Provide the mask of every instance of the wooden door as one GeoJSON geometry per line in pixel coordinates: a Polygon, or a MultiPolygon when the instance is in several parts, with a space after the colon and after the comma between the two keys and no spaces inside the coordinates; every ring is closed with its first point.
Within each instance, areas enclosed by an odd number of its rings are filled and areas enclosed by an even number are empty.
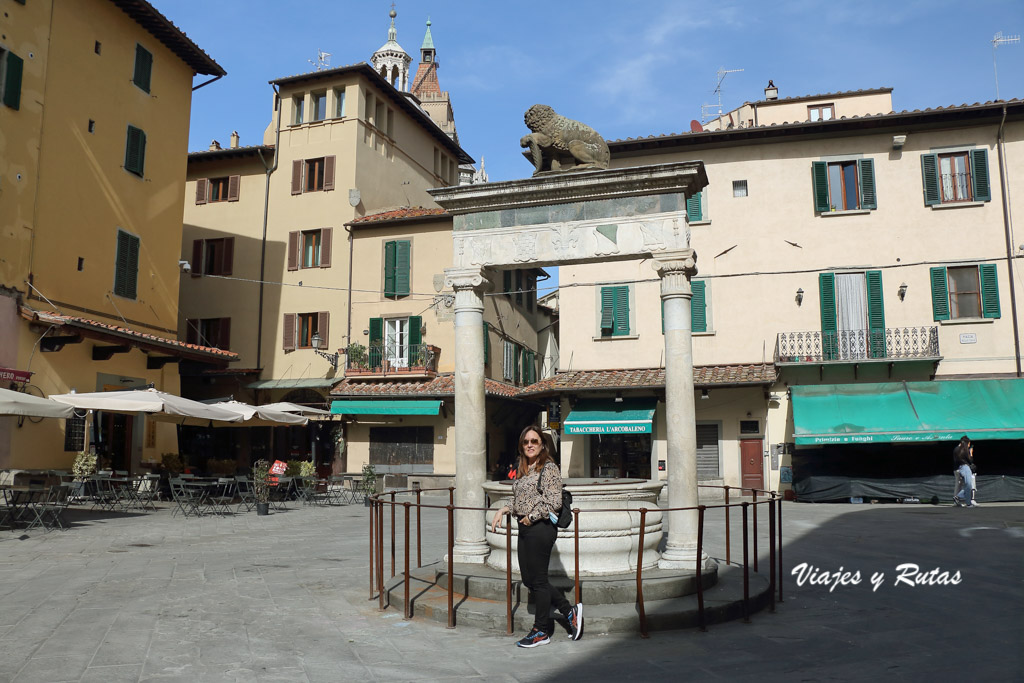
{"type": "Polygon", "coordinates": [[[742,439],[740,443],[742,487],[760,489],[764,488],[763,477],[763,448],[762,439],[742,439]]]}

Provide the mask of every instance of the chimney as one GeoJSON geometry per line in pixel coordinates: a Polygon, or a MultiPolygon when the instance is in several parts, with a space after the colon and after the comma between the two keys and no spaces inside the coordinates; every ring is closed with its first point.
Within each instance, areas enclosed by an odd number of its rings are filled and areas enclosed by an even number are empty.
{"type": "Polygon", "coordinates": [[[239,133],[236,131],[232,131],[230,138],[230,148],[234,149],[239,147],[239,133]]]}
{"type": "Polygon", "coordinates": [[[764,90],[765,100],[769,101],[773,101],[778,99],[778,88],[774,84],[772,80],[770,80],[767,86],[764,90]]]}
{"type": "Polygon", "coordinates": [[[220,143],[215,139],[211,141],[211,142],[208,149],[211,151],[221,150],[222,149],[220,143]]]}

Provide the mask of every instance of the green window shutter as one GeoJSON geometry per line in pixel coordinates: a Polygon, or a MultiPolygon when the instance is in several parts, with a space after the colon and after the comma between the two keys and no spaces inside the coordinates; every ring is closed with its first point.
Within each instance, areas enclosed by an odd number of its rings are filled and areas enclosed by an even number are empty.
{"type": "Polygon", "coordinates": [[[483,324],[483,337],[484,359],[484,364],[487,365],[489,361],[490,355],[489,330],[489,323],[485,322],[483,324]]]}
{"type": "Polygon", "coordinates": [[[384,295],[387,297],[395,297],[395,272],[397,243],[394,241],[385,242],[384,267],[384,295]]]}
{"type": "Polygon", "coordinates": [[[970,154],[973,196],[975,201],[991,201],[991,195],[988,162],[988,154],[987,149],[982,148],[980,149],[971,149],[970,154]]]}
{"type": "Polygon", "coordinates": [[[686,199],[687,218],[689,222],[694,222],[703,220],[702,205],[702,192],[697,192],[686,199]]]}
{"type": "Polygon", "coordinates": [[[620,286],[614,288],[615,292],[614,313],[614,322],[615,328],[613,334],[619,336],[627,335],[630,333],[629,322],[629,290],[628,286],[620,286]]]}
{"type": "Polygon", "coordinates": [[[693,280],[691,283],[692,294],[691,303],[691,310],[692,332],[707,332],[706,299],[705,294],[706,286],[706,282],[702,280],[693,280]]]}
{"type": "Polygon", "coordinates": [[[950,319],[950,314],[947,275],[945,267],[932,267],[930,270],[930,275],[933,311],[933,319],[937,321],[950,319]]]}
{"type": "Polygon", "coordinates": [[[396,241],[395,270],[395,280],[394,287],[396,296],[407,296],[410,294],[411,242],[407,240],[396,241]]]}
{"type": "Polygon", "coordinates": [[[137,44],[133,81],[139,88],[148,93],[150,92],[151,82],[152,63],[153,59],[152,54],[141,45],[137,44]]]}
{"type": "Polygon", "coordinates": [[[526,379],[528,384],[533,384],[536,380],[536,369],[535,365],[536,357],[536,353],[532,350],[527,352],[527,358],[526,379]]]}
{"type": "Polygon", "coordinates": [[[980,264],[979,271],[981,288],[982,312],[984,318],[1000,318],[1000,310],[998,289],[997,270],[996,264],[980,264]]]}
{"type": "Polygon", "coordinates": [[[521,381],[521,361],[522,349],[517,343],[513,347],[514,360],[513,358],[513,383],[518,385],[521,381]]]}
{"type": "Polygon", "coordinates": [[[834,274],[830,273],[819,273],[820,310],[822,337],[822,352],[824,360],[834,360],[838,354],[837,321],[834,274]]]}
{"type": "Polygon", "coordinates": [[[941,198],[939,186],[938,159],[938,154],[922,154],[921,159],[924,199],[925,206],[935,205],[941,203],[941,198]]]}
{"type": "Polygon", "coordinates": [[[861,205],[860,209],[877,209],[877,201],[875,187],[875,179],[873,159],[861,159],[857,161],[860,180],[861,205]]]}
{"type": "Polygon", "coordinates": [[[20,100],[23,66],[23,60],[12,52],[8,52],[6,59],[6,72],[4,81],[3,102],[6,106],[16,110],[20,109],[20,100]]]}
{"type": "Polygon", "coordinates": [[[129,236],[128,272],[127,273],[127,292],[126,297],[134,299],[137,295],[137,280],[139,265],[139,251],[140,241],[138,237],[134,236],[129,236]]]}
{"type": "Polygon", "coordinates": [[[601,317],[600,328],[603,334],[606,329],[610,335],[614,327],[614,287],[601,287],[601,317]]]}
{"type": "Polygon", "coordinates": [[[408,351],[410,367],[425,365],[425,359],[426,355],[422,345],[422,316],[409,316],[409,331],[408,335],[409,347],[408,351]]]}
{"type": "Polygon", "coordinates": [[[119,296],[132,299],[136,298],[139,248],[139,238],[123,231],[119,231],[117,238],[117,249],[115,261],[115,272],[114,293],[119,296]]]}
{"type": "Polygon", "coordinates": [[[144,131],[129,124],[127,132],[125,162],[124,165],[125,169],[141,177],[144,175],[144,170],[146,137],[144,131]]]}
{"type": "Polygon", "coordinates": [[[828,212],[830,208],[828,185],[828,179],[827,162],[812,162],[812,183],[814,206],[815,212],[828,212]]]}
{"type": "Polygon", "coordinates": [[[368,368],[379,368],[383,366],[383,329],[384,327],[382,318],[371,318],[369,321],[369,333],[368,368]]]}
{"type": "Polygon", "coordinates": [[[882,358],[886,357],[885,343],[886,339],[885,330],[884,307],[882,284],[882,271],[866,271],[866,276],[868,307],[868,319],[870,354],[871,358],[882,358]]]}

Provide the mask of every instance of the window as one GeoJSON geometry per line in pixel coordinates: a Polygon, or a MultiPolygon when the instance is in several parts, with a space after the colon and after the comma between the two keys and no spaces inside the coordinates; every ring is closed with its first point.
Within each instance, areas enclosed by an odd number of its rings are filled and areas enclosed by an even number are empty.
{"type": "Polygon", "coordinates": [[[514,270],[515,278],[515,302],[518,306],[523,304],[524,285],[523,270],[514,270]]]}
{"type": "Polygon", "coordinates": [[[816,161],[812,163],[812,188],[814,203],[814,210],[821,213],[835,211],[872,210],[877,208],[874,175],[873,159],[852,159],[833,162],[816,161]]]}
{"type": "Polygon", "coordinates": [[[629,316],[629,302],[630,294],[628,285],[621,286],[609,286],[600,288],[600,336],[605,337],[624,336],[630,333],[629,316]]]}
{"type": "Polygon", "coordinates": [[[88,122],[87,129],[89,133],[94,133],[95,131],[95,120],[89,119],[88,122]]]}
{"type": "Polygon", "coordinates": [[[386,105],[382,100],[378,100],[376,105],[373,123],[378,130],[384,130],[386,125],[386,105]]]}
{"type": "Polygon", "coordinates": [[[933,313],[935,321],[967,318],[999,318],[1001,314],[999,302],[997,269],[996,264],[981,264],[968,266],[932,267],[930,273],[932,295],[933,313]]]}
{"type": "Polygon", "coordinates": [[[345,89],[335,89],[335,105],[334,118],[343,118],[345,115],[345,89]]]}
{"type": "Polygon", "coordinates": [[[741,435],[757,435],[761,433],[759,420],[755,419],[749,420],[740,420],[739,425],[739,431],[741,435]]]}
{"type": "Polygon", "coordinates": [[[187,320],[186,339],[187,343],[212,347],[228,351],[230,347],[230,318],[210,318],[208,319],[195,319],[187,320]]]}
{"type": "Polygon", "coordinates": [[[304,123],[304,95],[293,97],[293,124],[297,125],[304,123]]]}
{"type": "MultiPolygon", "coordinates": [[[[710,310],[710,291],[707,280],[691,280],[691,329],[692,333],[704,333],[712,330],[710,310]]],[[[664,299],[661,303],[662,334],[665,333],[664,299]]]]}
{"type": "Polygon", "coordinates": [[[822,335],[822,353],[824,360],[871,358],[885,358],[887,354],[882,272],[876,270],[856,273],[819,273],[820,316],[822,335]]]}
{"type": "Polygon", "coordinates": [[[146,93],[150,93],[153,57],[151,53],[142,46],[137,43],[133,79],[133,83],[146,93]]]}
{"type": "Polygon", "coordinates": [[[503,347],[503,379],[512,383],[516,383],[519,372],[518,365],[520,359],[519,350],[519,344],[505,339],[503,347]]]}
{"type": "Polygon", "coordinates": [[[126,147],[124,169],[140,177],[144,176],[146,137],[145,132],[140,129],[133,126],[129,125],[127,130],[126,139],[126,147]]]}
{"type": "Polygon", "coordinates": [[[94,44],[94,52],[97,56],[101,54],[101,42],[99,41],[95,41],[94,44]]]}
{"type": "Polygon", "coordinates": [[[834,109],[834,104],[830,103],[829,104],[813,105],[808,106],[808,120],[812,122],[833,120],[835,114],[834,109]]]}
{"type": "Polygon", "coordinates": [[[321,229],[302,231],[293,231],[289,233],[288,250],[287,258],[288,270],[293,271],[302,268],[328,268],[331,264],[331,258],[332,228],[321,228],[321,229]]]}
{"type": "Polygon", "coordinates": [[[686,199],[687,218],[689,222],[697,222],[705,220],[704,216],[703,197],[703,190],[692,195],[686,199]]]}
{"type": "Polygon", "coordinates": [[[312,93],[312,121],[321,121],[326,119],[327,106],[326,93],[312,93]]]}
{"type": "Polygon", "coordinates": [[[193,240],[193,247],[191,267],[191,277],[197,277],[204,275],[231,275],[233,267],[233,257],[234,237],[227,238],[193,240]]]}
{"type": "Polygon", "coordinates": [[[953,152],[922,154],[921,159],[925,205],[931,206],[945,204],[990,201],[991,197],[989,177],[987,149],[979,148],[953,152]]]}
{"type": "Polygon", "coordinates": [[[216,178],[199,178],[196,182],[196,204],[200,205],[208,202],[212,203],[228,201],[233,202],[239,200],[240,179],[238,175],[216,178]]]}
{"type": "Polygon", "coordinates": [[[746,180],[737,180],[732,182],[733,192],[733,197],[748,197],[748,188],[746,180]]]}
{"type": "Polygon", "coordinates": [[[502,293],[510,298],[514,290],[513,287],[513,271],[509,270],[505,270],[503,273],[503,280],[502,293]]]}
{"type": "Polygon", "coordinates": [[[310,159],[297,159],[292,162],[292,173],[291,194],[295,195],[307,192],[324,191],[333,191],[335,176],[335,155],[310,159]]]}
{"type": "Polygon", "coordinates": [[[137,282],[140,238],[122,230],[118,230],[117,237],[117,248],[115,261],[114,294],[129,299],[135,299],[137,295],[137,282]]]}
{"type": "Polygon", "coordinates": [[[3,104],[10,108],[17,110],[20,108],[20,100],[23,66],[23,60],[12,52],[0,48],[0,88],[3,104]]]}
{"type": "Polygon", "coordinates": [[[385,323],[385,357],[392,367],[407,367],[409,351],[409,319],[387,319],[385,323]]]}
{"type": "Polygon", "coordinates": [[[384,296],[391,298],[403,297],[410,295],[411,244],[410,240],[397,240],[384,243],[384,296]]]}
{"type": "Polygon", "coordinates": [[[390,368],[404,368],[426,365],[426,347],[422,342],[422,316],[410,316],[401,318],[371,318],[369,327],[370,359],[370,367],[380,367],[380,359],[386,360],[390,368]]]}
{"type": "Polygon", "coordinates": [[[85,449],[86,420],[85,416],[80,417],[75,416],[65,420],[65,436],[64,451],[69,452],[79,452],[85,449]]]}
{"type": "Polygon", "coordinates": [[[228,187],[229,182],[227,177],[223,177],[221,178],[213,178],[209,180],[209,202],[214,202],[227,201],[228,187]]]}
{"type": "Polygon", "coordinates": [[[386,123],[386,127],[385,131],[387,136],[393,139],[394,137],[394,110],[389,108],[387,111],[386,123]]]}
{"type": "Polygon", "coordinates": [[[313,348],[313,335],[319,336],[318,321],[319,316],[315,313],[298,314],[298,333],[297,346],[300,348],[313,348]]]}

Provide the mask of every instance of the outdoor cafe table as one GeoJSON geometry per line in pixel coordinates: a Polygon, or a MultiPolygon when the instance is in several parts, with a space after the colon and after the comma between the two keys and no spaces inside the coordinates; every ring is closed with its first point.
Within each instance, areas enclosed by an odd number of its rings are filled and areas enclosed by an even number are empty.
{"type": "Polygon", "coordinates": [[[6,514],[3,519],[8,520],[12,529],[16,528],[17,524],[31,507],[42,495],[46,493],[47,489],[36,486],[15,486],[5,485],[0,487],[0,492],[3,496],[6,514]]]}

